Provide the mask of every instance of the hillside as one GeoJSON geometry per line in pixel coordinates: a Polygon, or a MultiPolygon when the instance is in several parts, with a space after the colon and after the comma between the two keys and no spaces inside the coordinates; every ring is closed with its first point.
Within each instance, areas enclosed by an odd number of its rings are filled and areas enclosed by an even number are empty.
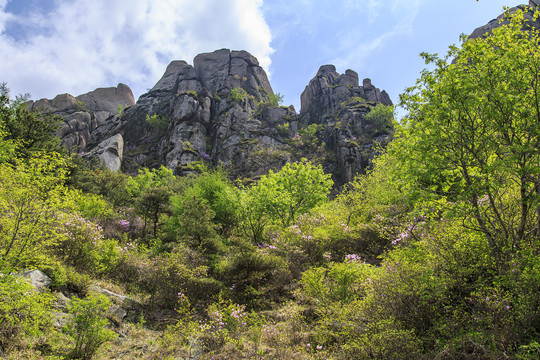
{"type": "Polygon", "coordinates": [[[491,22],[443,56],[421,54],[430,68],[399,97],[407,116],[395,123],[390,96],[350,69],[340,75],[332,64],[322,66],[301,95],[301,111],[281,105],[258,61],[247,52],[223,49],[196,56],[192,64],[173,60],[160,80],[136,101],[128,85],[99,89],[75,97],[67,94],[37,101],[11,96],[5,83],[0,88],[0,355],[2,359],[478,359],[538,359],[540,354],[540,80],[540,34],[535,21],[540,15],[535,6],[510,8],[497,24],[491,22]]]}

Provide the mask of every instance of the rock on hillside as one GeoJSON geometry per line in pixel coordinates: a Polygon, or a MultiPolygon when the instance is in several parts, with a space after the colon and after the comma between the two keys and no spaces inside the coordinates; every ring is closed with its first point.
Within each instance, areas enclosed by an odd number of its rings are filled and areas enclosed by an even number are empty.
{"type": "Polygon", "coordinates": [[[96,131],[96,140],[108,138],[117,133],[122,133],[125,142],[124,169],[134,171],[141,166],[151,167],[163,164],[181,174],[192,171],[197,164],[203,163],[224,165],[234,176],[255,176],[265,173],[271,168],[278,168],[291,158],[286,151],[286,140],[293,134],[278,132],[278,126],[295,122],[296,116],[294,108],[277,108],[272,89],[265,72],[259,65],[257,59],[245,51],[232,51],[224,49],[210,53],[200,54],[195,59],[191,66],[184,61],[173,61],[167,68],[164,75],[150,91],[140,97],[136,105],[126,110],[122,118],[101,126],[96,131]],[[153,125],[146,120],[153,116],[153,125]]]}
{"type": "Polygon", "coordinates": [[[88,93],[75,97],[69,94],[65,94],[57,95],[53,100],[43,99],[36,101],[30,101],[26,105],[29,110],[51,113],[62,117],[64,121],[60,129],[57,134],[66,148],[75,151],[85,151],[88,144],[93,142],[92,135],[95,129],[104,123],[113,122],[118,113],[119,105],[123,108],[131,106],[135,104],[134,96],[130,88],[126,85],[119,83],[117,87],[105,88],[100,88],[88,93]]]}
{"type": "Polygon", "coordinates": [[[340,76],[332,65],[324,65],[302,93],[302,109],[299,116],[293,107],[280,106],[266,75],[255,57],[246,52],[223,49],[198,55],[191,65],[184,61],[172,61],[160,80],[133,105],[131,92],[124,84],[112,89],[101,89],[75,98],[66,94],[51,100],[41,100],[32,105],[34,109],[45,109],[65,117],[64,127],[59,133],[65,146],[87,151],[88,156],[99,157],[109,168],[135,172],[138,168],[165,165],[179,174],[191,173],[201,164],[225,166],[232,177],[254,178],[273,169],[279,169],[287,162],[306,158],[324,165],[326,171],[333,173],[337,185],[351,180],[358,172],[362,172],[376,153],[375,144],[387,144],[391,134],[391,125],[375,127],[364,118],[377,104],[392,105],[389,96],[372,85],[368,78],[359,86],[358,75],[350,69],[340,76]],[[126,105],[123,113],[117,113],[118,105],[126,105]]]}
{"type": "Polygon", "coordinates": [[[363,173],[378,152],[378,147],[387,145],[391,138],[393,131],[390,119],[381,123],[376,123],[365,117],[378,105],[391,106],[392,102],[387,93],[373,86],[370,79],[364,79],[360,87],[358,74],[351,70],[346,70],[345,74],[339,74],[333,65],[323,65],[301,95],[301,103],[300,122],[304,124],[317,124],[321,125],[320,138],[332,156],[326,162],[327,170],[334,175],[334,181],[340,185],[350,181],[359,173],[363,173]]]}

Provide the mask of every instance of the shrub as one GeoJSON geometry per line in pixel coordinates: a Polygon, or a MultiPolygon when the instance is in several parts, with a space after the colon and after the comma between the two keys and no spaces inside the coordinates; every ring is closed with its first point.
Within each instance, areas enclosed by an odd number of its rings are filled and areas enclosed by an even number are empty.
{"type": "Polygon", "coordinates": [[[26,280],[9,275],[0,275],[0,352],[8,352],[20,343],[26,338],[35,338],[53,331],[51,312],[51,306],[53,298],[49,293],[38,293],[26,280]]]}
{"type": "Polygon", "coordinates": [[[235,103],[239,103],[247,99],[248,95],[248,93],[242,88],[232,88],[227,98],[229,102],[235,103]]]}
{"type": "Polygon", "coordinates": [[[70,358],[87,360],[92,359],[100,346],[116,337],[116,334],[111,330],[107,328],[108,321],[104,318],[110,305],[110,301],[102,294],[88,296],[86,299],[72,299],[69,309],[69,312],[72,316],[65,328],[66,333],[72,338],[75,344],[74,348],[70,354],[70,358]]]}
{"type": "MultiPolygon", "coordinates": [[[[237,221],[237,205],[235,199],[235,190],[233,186],[226,177],[225,173],[219,170],[216,171],[208,172],[208,171],[193,179],[193,182],[184,190],[183,194],[172,196],[170,200],[173,214],[177,219],[185,214],[189,216],[186,212],[185,206],[196,199],[214,213],[210,220],[216,225],[215,229],[222,235],[230,233],[237,221]]],[[[178,226],[175,220],[172,221],[178,226]]]]}
{"type": "Polygon", "coordinates": [[[356,255],[351,254],[347,262],[339,263],[331,263],[328,267],[312,268],[303,273],[302,278],[300,283],[303,287],[303,294],[308,298],[323,306],[334,302],[339,302],[345,304],[365,296],[366,292],[366,286],[365,281],[376,271],[373,267],[360,261],[356,255]]]}
{"type": "Polygon", "coordinates": [[[47,256],[47,250],[63,238],[58,229],[56,214],[63,207],[69,207],[69,204],[63,202],[66,190],[62,183],[65,178],[65,161],[57,154],[43,154],[38,158],[32,158],[25,162],[19,162],[16,167],[6,164],[0,164],[0,267],[16,267],[40,266],[51,262],[50,256],[47,256]]]}
{"type": "Polygon", "coordinates": [[[159,116],[155,114],[151,116],[147,114],[146,117],[146,121],[151,127],[159,130],[163,130],[167,129],[168,125],[168,118],[165,116],[159,116]]]}

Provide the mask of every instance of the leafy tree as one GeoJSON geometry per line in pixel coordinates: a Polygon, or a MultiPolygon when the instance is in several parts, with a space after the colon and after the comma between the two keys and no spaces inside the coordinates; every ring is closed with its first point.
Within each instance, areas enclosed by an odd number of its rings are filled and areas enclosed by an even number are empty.
{"type": "Polygon", "coordinates": [[[96,352],[102,344],[115,338],[116,334],[111,330],[106,327],[108,322],[105,316],[110,305],[108,298],[101,294],[96,295],[92,295],[85,299],[73,298],[68,311],[73,315],[65,327],[66,332],[75,341],[75,346],[70,355],[70,358],[77,359],[89,360],[93,358],[96,352]]]}
{"type": "MultiPolygon", "coordinates": [[[[522,30],[525,26],[523,12],[519,9],[510,19],[509,23],[498,28],[485,38],[464,41],[461,48],[453,46],[444,59],[434,55],[423,54],[426,63],[434,65],[435,69],[431,71],[425,70],[415,86],[408,89],[401,97],[401,104],[410,112],[405,118],[397,140],[389,149],[404,169],[402,176],[408,178],[420,192],[426,193],[446,207],[452,205],[457,214],[465,219],[465,226],[481,232],[489,244],[492,257],[500,263],[508,256],[527,245],[537,244],[540,233],[540,99],[540,53],[538,49],[540,38],[538,30],[531,28],[526,36],[522,30]],[[455,63],[447,63],[450,58],[455,58],[455,63]]],[[[433,210],[441,207],[432,202],[429,206],[433,210]]],[[[540,16],[537,10],[533,17],[540,16]]]]}
{"type": "Polygon", "coordinates": [[[22,278],[11,275],[2,275],[0,279],[0,316],[0,351],[3,353],[8,353],[19,343],[23,343],[22,339],[33,337],[38,337],[47,333],[51,334],[54,330],[51,309],[54,297],[49,293],[45,292],[41,293],[35,290],[29,282],[22,278]]]}
{"type": "Polygon", "coordinates": [[[377,104],[377,106],[372,109],[365,117],[368,121],[372,123],[376,130],[378,131],[382,130],[391,125],[394,118],[394,111],[393,106],[386,106],[381,104],[377,104]]]}
{"type": "Polygon", "coordinates": [[[251,189],[250,194],[254,200],[247,203],[252,206],[260,206],[259,210],[254,209],[246,210],[257,216],[262,215],[262,211],[269,215],[272,220],[280,222],[284,226],[294,223],[298,215],[306,213],[316,206],[326,201],[329,192],[333,184],[329,174],[325,174],[320,166],[314,167],[310,162],[304,162],[287,163],[279,172],[275,173],[271,170],[268,175],[262,176],[261,180],[251,189]]]}
{"type": "Polygon", "coordinates": [[[4,124],[0,123],[0,164],[11,159],[15,156],[15,151],[17,148],[17,143],[12,139],[7,139],[8,134],[4,127],[4,124]]]}
{"type": "Polygon", "coordinates": [[[157,236],[157,228],[160,216],[166,209],[171,193],[171,185],[175,179],[173,171],[161,165],[160,168],[150,170],[144,167],[137,176],[129,178],[127,182],[127,191],[135,200],[135,206],[137,210],[143,217],[144,222],[142,231],[144,237],[146,230],[149,221],[152,221],[153,227],[153,235],[157,236]]]}
{"type": "Polygon", "coordinates": [[[128,204],[130,200],[130,195],[126,189],[128,176],[121,172],[114,172],[104,167],[102,163],[98,162],[89,162],[77,156],[72,156],[71,167],[69,176],[67,180],[67,185],[71,188],[79,189],[85,192],[102,196],[109,200],[115,207],[124,206],[128,204]]]}
{"type": "Polygon", "coordinates": [[[7,133],[3,135],[8,139],[16,140],[19,143],[18,152],[25,156],[29,156],[29,152],[45,150],[60,152],[62,150],[59,139],[55,135],[62,122],[60,118],[49,114],[42,114],[29,111],[23,106],[23,102],[28,99],[28,95],[19,96],[14,100],[9,98],[9,90],[5,82],[0,85],[0,129],[4,128],[7,133]]]}
{"type": "Polygon", "coordinates": [[[17,161],[17,167],[10,164],[0,164],[0,266],[14,268],[31,265],[37,265],[50,262],[47,251],[61,239],[62,235],[57,225],[57,213],[70,206],[64,197],[66,190],[64,183],[67,171],[65,160],[59,154],[51,153],[41,155],[40,157],[17,161]]]}
{"type": "Polygon", "coordinates": [[[200,175],[192,180],[191,184],[180,194],[171,197],[171,204],[173,215],[178,216],[182,216],[186,211],[184,206],[187,200],[194,198],[198,199],[213,212],[212,222],[216,225],[216,228],[222,235],[230,233],[233,229],[237,222],[237,206],[234,198],[235,188],[227,178],[225,173],[219,169],[210,171],[206,170],[200,175]]]}

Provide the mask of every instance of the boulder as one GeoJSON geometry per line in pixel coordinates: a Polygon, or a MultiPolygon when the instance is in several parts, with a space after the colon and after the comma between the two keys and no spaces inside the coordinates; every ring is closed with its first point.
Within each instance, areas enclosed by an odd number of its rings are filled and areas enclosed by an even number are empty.
{"type": "Polygon", "coordinates": [[[51,285],[52,281],[46,274],[39,270],[31,270],[25,271],[16,275],[28,280],[33,287],[37,290],[41,292],[45,291],[51,285]]]}
{"type": "Polygon", "coordinates": [[[123,152],[124,143],[122,135],[117,134],[101,142],[98,146],[94,148],[88,153],[83,156],[86,158],[98,158],[104,166],[112,171],[116,172],[120,170],[122,164],[123,152]]]}

